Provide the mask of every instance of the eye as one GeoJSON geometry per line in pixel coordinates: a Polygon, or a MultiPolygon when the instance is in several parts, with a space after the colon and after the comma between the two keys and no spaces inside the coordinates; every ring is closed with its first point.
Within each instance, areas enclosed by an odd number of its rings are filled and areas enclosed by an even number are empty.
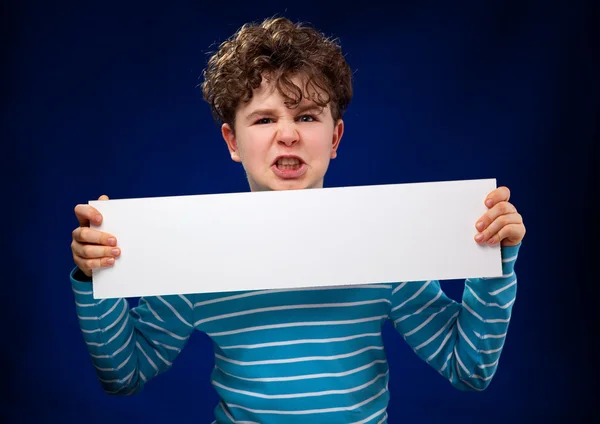
{"type": "Polygon", "coordinates": [[[255,124],[259,124],[259,125],[263,124],[267,124],[272,122],[272,119],[270,118],[261,118],[256,121],[255,124]]]}
{"type": "Polygon", "coordinates": [[[299,120],[302,122],[311,122],[316,121],[316,118],[314,116],[310,115],[304,115],[299,118],[299,120]]]}

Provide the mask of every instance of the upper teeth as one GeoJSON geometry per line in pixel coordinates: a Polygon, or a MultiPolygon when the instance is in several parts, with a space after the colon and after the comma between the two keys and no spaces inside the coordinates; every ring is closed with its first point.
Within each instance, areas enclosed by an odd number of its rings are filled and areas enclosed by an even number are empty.
{"type": "Polygon", "coordinates": [[[279,158],[277,162],[278,165],[298,165],[300,164],[300,160],[297,158],[279,158]]]}

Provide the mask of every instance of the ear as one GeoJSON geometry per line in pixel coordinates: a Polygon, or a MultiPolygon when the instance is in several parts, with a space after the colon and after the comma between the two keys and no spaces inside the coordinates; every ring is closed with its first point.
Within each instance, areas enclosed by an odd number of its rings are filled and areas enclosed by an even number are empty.
{"type": "Polygon", "coordinates": [[[236,162],[241,162],[241,158],[239,154],[239,151],[237,147],[237,142],[234,130],[228,123],[224,123],[221,128],[222,135],[226,143],[231,156],[231,159],[236,162]]]}
{"type": "Polygon", "coordinates": [[[337,156],[337,150],[342,137],[344,132],[344,123],[342,119],[339,119],[335,125],[332,140],[332,146],[330,156],[331,159],[335,159],[337,156]]]}

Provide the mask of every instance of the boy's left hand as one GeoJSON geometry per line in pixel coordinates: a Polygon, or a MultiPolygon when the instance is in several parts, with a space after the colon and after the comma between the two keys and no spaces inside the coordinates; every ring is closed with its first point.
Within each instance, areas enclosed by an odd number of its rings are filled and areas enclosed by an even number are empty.
{"type": "Polygon", "coordinates": [[[477,221],[475,226],[478,232],[475,236],[475,241],[479,243],[485,243],[492,245],[501,242],[501,246],[514,246],[519,244],[524,237],[526,231],[522,217],[517,211],[515,207],[509,202],[510,192],[508,188],[502,186],[490,192],[484,201],[489,210],[477,221]]]}

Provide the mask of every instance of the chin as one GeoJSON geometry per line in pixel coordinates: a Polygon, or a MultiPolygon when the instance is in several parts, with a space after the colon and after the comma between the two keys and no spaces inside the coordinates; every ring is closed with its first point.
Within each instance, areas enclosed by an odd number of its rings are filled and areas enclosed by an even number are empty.
{"type": "Polygon", "coordinates": [[[274,181],[264,184],[259,185],[257,191],[272,191],[295,190],[311,189],[318,188],[322,188],[323,184],[322,180],[320,181],[315,181],[295,180],[289,179],[291,180],[282,180],[274,181]]]}
{"type": "Polygon", "coordinates": [[[270,190],[276,191],[289,190],[299,190],[311,188],[313,187],[309,184],[297,181],[285,181],[270,185],[270,190]]]}

